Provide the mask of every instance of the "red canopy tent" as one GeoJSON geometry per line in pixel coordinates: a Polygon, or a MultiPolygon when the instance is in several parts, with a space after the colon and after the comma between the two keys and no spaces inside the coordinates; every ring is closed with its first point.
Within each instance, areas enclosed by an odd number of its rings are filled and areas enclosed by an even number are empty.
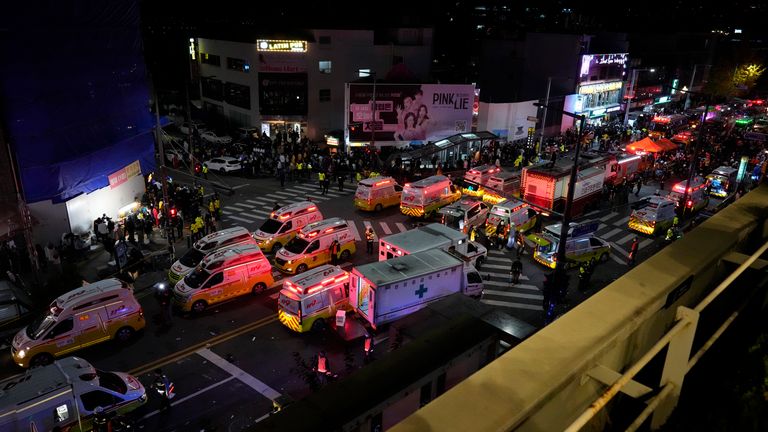
{"type": "Polygon", "coordinates": [[[666,138],[662,138],[655,143],[665,149],[661,151],[666,151],[675,150],[678,148],[678,144],[677,144],[670,140],[666,138]]]}
{"type": "Polygon", "coordinates": [[[646,137],[641,140],[628,144],[625,149],[627,152],[635,154],[652,153],[657,153],[661,152],[666,151],[663,147],[658,144],[648,137],[646,137]]]}

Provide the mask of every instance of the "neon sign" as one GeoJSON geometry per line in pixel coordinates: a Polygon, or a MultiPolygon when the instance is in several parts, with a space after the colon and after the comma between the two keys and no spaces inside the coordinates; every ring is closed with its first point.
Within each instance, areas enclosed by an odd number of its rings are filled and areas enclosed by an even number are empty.
{"type": "Polygon", "coordinates": [[[267,52],[307,52],[307,41],[289,40],[257,40],[257,50],[267,52]]]}

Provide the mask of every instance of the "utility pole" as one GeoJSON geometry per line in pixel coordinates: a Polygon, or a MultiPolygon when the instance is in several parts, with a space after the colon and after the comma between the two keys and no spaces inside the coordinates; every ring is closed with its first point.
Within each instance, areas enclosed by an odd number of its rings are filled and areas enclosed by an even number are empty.
{"type": "MultiPolygon", "coordinates": [[[[11,168],[16,190],[17,203],[25,239],[26,247],[33,271],[36,283],[38,283],[39,264],[37,255],[32,236],[32,227],[31,214],[21,191],[20,181],[16,171],[12,150],[9,142],[7,142],[8,161],[11,168]]],[[[9,232],[10,230],[10,222],[9,224],[9,232]]]]}
{"type": "MultiPolygon", "coordinates": [[[[689,90],[692,90],[696,73],[696,71],[698,64],[694,64],[694,66],[692,74],[690,83],[688,87],[689,90]]],[[[686,93],[686,98],[684,106],[684,110],[688,110],[690,106],[690,91],[686,93]]],[[[706,110],[705,113],[706,115],[706,110]]]]}
{"type": "Polygon", "coordinates": [[[161,180],[163,199],[164,206],[162,210],[166,224],[170,223],[167,218],[168,216],[168,206],[167,177],[165,163],[164,145],[162,137],[159,112],[159,106],[158,95],[156,91],[154,91],[155,112],[156,127],[155,130],[155,136],[158,147],[160,158],[160,165],[159,169],[161,180]]]}
{"type": "Polygon", "coordinates": [[[626,126],[628,123],[628,118],[631,105],[632,99],[634,99],[634,89],[638,71],[637,69],[632,69],[632,73],[630,83],[628,90],[628,94],[626,100],[625,113],[623,122],[623,126],[627,127],[626,126]]]}
{"type": "Polygon", "coordinates": [[[371,129],[371,144],[372,150],[375,150],[375,127],[376,105],[376,72],[374,71],[370,74],[373,78],[373,84],[372,107],[372,115],[371,120],[369,124],[371,129]]]}
{"type": "Polygon", "coordinates": [[[536,155],[541,154],[541,149],[545,136],[546,127],[547,113],[550,95],[552,76],[548,77],[547,88],[544,105],[544,109],[542,119],[541,132],[541,136],[538,148],[536,150],[536,155]]]}

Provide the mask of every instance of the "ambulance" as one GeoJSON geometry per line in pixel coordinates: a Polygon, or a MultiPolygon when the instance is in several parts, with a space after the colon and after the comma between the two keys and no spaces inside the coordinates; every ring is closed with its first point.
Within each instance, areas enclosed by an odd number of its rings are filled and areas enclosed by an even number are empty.
{"type": "Polygon", "coordinates": [[[528,231],[536,225],[538,213],[527,204],[515,199],[508,199],[493,206],[487,217],[485,225],[485,231],[487,236],[493,236],[496,232],[496,228],[502,221],[505,226],[514,225],[515,230],[521,230],[524,232],[528,231]]]}
{"type": "Polygon", "coordinates": [[[413,183],[406,184],[402,193],[400,207],[401,212],[406,215],[416,217],[428,217],[436,213],[438,209],[458,200],[461,196],[461,192],[452,184],[451,180],[444,176],[440,175],[436,175],[418,181],[413,183]]]}
{"type": "Polygon", "coordinates": [[[468,240],[467,234],[438,223],[433,223],[410,230],[382,237],[379,241],[379,261],[386,260],[432,249],[441,249],[450,253],[467,264],[480,268],[487,258],[487,249],[479,243],[468,240]]]}
{"type": "MultiPolygon", "coordinates": [[[[687,196],[687,201],[685,204],[685,212],[690,212],[694,213],[706,207],[709,202],[709,197],[706,192],[707,184],[707,180],[699,176],[697,176],[691,179],[687,196]]],[[[674,185],[674,187],[667,197],[678,203],[678,213],[680,213],[680,202],[685,192],[687,181],[682,181],[674,185]]]]}
{"type": "Polygon", "coordinates": [[[348,225],[347,221],[340,218],[334,217],[310,224],[301,229],[298,235],[275,254],[275,267],[282,272],[289,274],[303,273],[309,269],[331,262],[330,249],[333,241],[338,241],[340,245],[339,260],[347,261],[356,250],[355,239],[348,225]]]}
{"type": "Polygon", "coordinates": [[[327,319],[333,319],[338,310],[346,310],[350,308],[348,298],[349,287],[348,280],[348,273],[337,266],[323,265],[299,275],[289,278],[284,282],[278,298],[278,318],[281,323],[295,332],[302,333],[311,330],[321,330],[325,328],[327,319]]]}
{"type": "Polygon", "coordinates": [[[208,254],[224,247],[246,244],[257,244],[249,230],[243,227],[233,227],[212,233],[200,239],[180,258],[172,265],[168,273],[168,278],[172,285],[175,285],[194,269],[203,259],[208,254]]]}
{"type": "Polygon", "coordinates": [[[221,249],[206,256],[196,269],[175,285],[173,292],[173,298],[175,305],[185,312],[201,313],[211,305],[229,300],[248,294],[257,294],[263,292],[273,284],[272,268],[268,260],[258,246],[254,244],[247,244],[221,249]]]}
{"type": "MultiPolygon", "coordinates": [[[[608,242],[593,235],[599,226],[599,221],[587,221],[580,224],[572,223],[568,231],[566,242],[566,268],[574,267],[582,262],[587,262],[594,258],[602,262],[607,261],[610,255],[611,247],[608,242]]],[[[537,245],[534,251],[533,257],[535,261],[547,267],[555,269],[557,261],[557,253],[559,245],[561,224],[555,224],[545,227],[542,233],[529,235],[528,238],[537,245]]]]}
{"type": "Polygon", "coordinates": [[[144,405],[148,398],[145,388],[137,378],[126,373],[104,371],[94,368],[89,362],[77,357],[66,357],[50,365],[29,370],[26,374],[17,377],[5,382],[0,393],[0,431],[88,431],[93,429],[94,414],[100,409],[103,415],[126,414],[144,405]]]}
{"type": "Polygon", "coordinates": [[[465,174],[464,178],[466,185],[462,190],[462,193],[469,196],[482,197],[485,192],[484,188],[491,176],[500,172],[501,168],[491,165],[486,164],[469,169],[465,174]]]}
{"type": "Polygon", "coordinates": [[[455,229],[466,233],[469,228],[473,226],[480,226],[484,224],[489,210],[489,205],[482,201],[470,198],[464,198],[439,210],[439,212],[442,216],[441,220],[443,224],[455,229]]]}
{"type": "Polygon", "coordinates": [[[254,237],[261,250],[267,252],[276,252],[294,238],[301,228],[311,223],[323,220],[323,216],[315,204],[309,201],[303,201],[285,206],[271,213],[270,216],[258,230],[254,232],[254,237]]]}
{"type": "Polygon", "coordinates": [[[710,188],[710,195],[713,196],[723,198],[735,190],[737,183],[737,177],[738,169],[726,166],[721,166],[716,169],[706,177],[710,188]]]}
{"type": "Polygon", "coordinates": [[[384,208],[399,205],[403,188],[391,177],[378,177],[365,179],[359,182],[356,191],[354,199],[354,206],[360,210],[371,211],[379,211],[384,208]]]}
{"type": "Polygon", "coordinates": [[[492,205],[497,204],[513,195],[519,197],[520,193],[520,184],[521,176],[520,172],[501,171],[493,175],[487,180],[485,193],[483,195],[483,201],[484,201],[492,205]]]}
{"type": "Polygon", "coordinates": [[[672,225],[676,216],[676,210],[677,202],[668,198],[657,196],[652,196],[639,201],[631,206],[633,207],[628,224],[630,229],[649,235],[655,235],[659,233],[665,233],[672,225]]]}
{"type": "Polygon", "coordinates": [[[67,355],[77,350],[99,343],[115,339],[122,342],[130,340],[135,333],[143,329],[146,324],[142,308],[134,296],[132,287],[125,282],[112,278],[85,285],[60,296],[51,303],[47,311],[14,336],[11,346],[11,352],[14,363],[24,368],[50,364],[55,358],[67,355]]]}

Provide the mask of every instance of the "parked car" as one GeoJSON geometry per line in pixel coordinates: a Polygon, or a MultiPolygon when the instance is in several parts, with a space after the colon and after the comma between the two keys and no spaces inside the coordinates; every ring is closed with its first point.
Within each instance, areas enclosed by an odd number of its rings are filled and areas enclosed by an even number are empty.
{"type": "Polygon", "coordinates": [[[210,131],[205,131],[200,134],[202,139],[206,141],[211,143],[224,144],[228,144],[232,142],[232,138],[229,136],[223,135],[225,136],[217,136],[214,132],[210,131]]]}
{"type": "Polygon", "coordinates": [[[226,156],[221,156],[209,160],[204,163],[208,166],[208,169],[212,171],[227,172],[237,171],[242,169],[242,166],[240,162],[237,158],[226,156]]]}
{"type": "Polygon", "coordinates": [[[186,135],[190,134],[195,126],[199,131],[203,132],[205,125],[203,124],[204,123],[192,121],[194,122],[186,122],[182,123],[179,127],[180,132],[186,135]]]}
{"type": "Polygon", "coordinates": [[[0,283],[0,338],[15,332],[10,331],[27,324],[33,317],[32,313],[33,309],[31,298],[24,292],[22,288],[10,281],[2,280],[0,283]]]}

